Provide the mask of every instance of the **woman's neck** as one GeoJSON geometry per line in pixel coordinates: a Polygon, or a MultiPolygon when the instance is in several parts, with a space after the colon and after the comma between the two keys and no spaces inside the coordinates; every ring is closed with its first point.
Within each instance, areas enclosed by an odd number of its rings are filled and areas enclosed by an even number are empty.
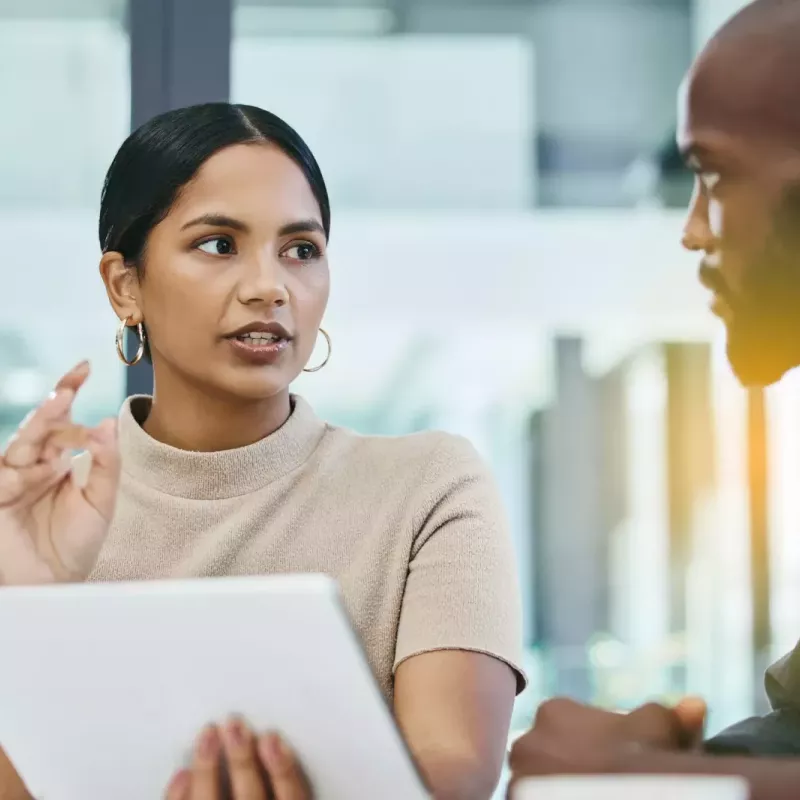
{"type": "Polygon", "coordinates": [[[235,449],[255,443],[275,432],[286,422],[291,412],[291,403],[288,389],[270,398],[256,401],[239,401],[204,392],[195,387],[164,386],[157,380],[149,415],[142,425],[146,433],[161,443],[183,450],[201,452],[212,452],[235,449]]]}

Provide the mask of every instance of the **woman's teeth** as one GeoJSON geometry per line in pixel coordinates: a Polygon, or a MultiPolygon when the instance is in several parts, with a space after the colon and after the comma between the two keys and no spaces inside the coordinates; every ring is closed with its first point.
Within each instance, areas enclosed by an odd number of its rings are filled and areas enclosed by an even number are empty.
{"type": "Polygon", "coordinates": [[[266,344],[280,341],[280,337],[269,333],[257,332],[242,335],[237,337],[240,341],[257,344],[266,344]]]}

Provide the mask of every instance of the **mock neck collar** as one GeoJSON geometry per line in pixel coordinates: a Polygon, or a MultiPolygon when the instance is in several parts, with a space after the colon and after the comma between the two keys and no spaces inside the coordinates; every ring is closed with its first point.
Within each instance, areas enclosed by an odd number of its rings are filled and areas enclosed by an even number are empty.
{"type": "Polygon", "coordinates": [[[123,471],[139,482],[165,494],[196,500],[217,500],[249,494],[290,473],[306,461],[317,447],[326,429],[325,423],[316,416],[310,406],[300,397],[292,396],[292,411],[286,422],[277,430],[262,440],[241,448],[211,452],[186,451],[159,442],[144,431],[142,424],[149,414],[152,397],[141,395],[128,398],[123,405],[119,417],[119,438],[123,471]]]}

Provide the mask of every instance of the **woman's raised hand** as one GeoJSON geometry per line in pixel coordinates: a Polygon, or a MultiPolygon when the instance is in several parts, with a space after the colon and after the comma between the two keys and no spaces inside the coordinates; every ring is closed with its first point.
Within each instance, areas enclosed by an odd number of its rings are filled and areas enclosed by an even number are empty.
{"type": "Polygon", "coordinates": [[[89,375],[89,365],[84,361],[62,377],[49,397],[23,421],[0,457],[0,586],[81,581],[85,579],[93,567],[108,532],[115,504],[119,479],[119,454],[115,419],[105,420],[94,429],[78,426],[71,422],[71,410],[77,393],[89,375]],[[78,483],[71,473],[71,452],[76,449],[86,449],[92,457],[87,479],[78,483]]]}

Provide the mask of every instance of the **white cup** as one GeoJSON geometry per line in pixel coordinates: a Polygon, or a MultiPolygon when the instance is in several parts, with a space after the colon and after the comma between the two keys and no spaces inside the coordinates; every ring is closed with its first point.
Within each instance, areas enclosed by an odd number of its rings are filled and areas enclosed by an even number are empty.
{"type": "Polygon", "coordinates": [[[749,799],[749,789],[745,780],[734,777],[656,775],[604,775],[600,776],[569,776],[525,779],[518,784],[513,793],[513,800],[643,800],[745,800],[749,799]]]}

